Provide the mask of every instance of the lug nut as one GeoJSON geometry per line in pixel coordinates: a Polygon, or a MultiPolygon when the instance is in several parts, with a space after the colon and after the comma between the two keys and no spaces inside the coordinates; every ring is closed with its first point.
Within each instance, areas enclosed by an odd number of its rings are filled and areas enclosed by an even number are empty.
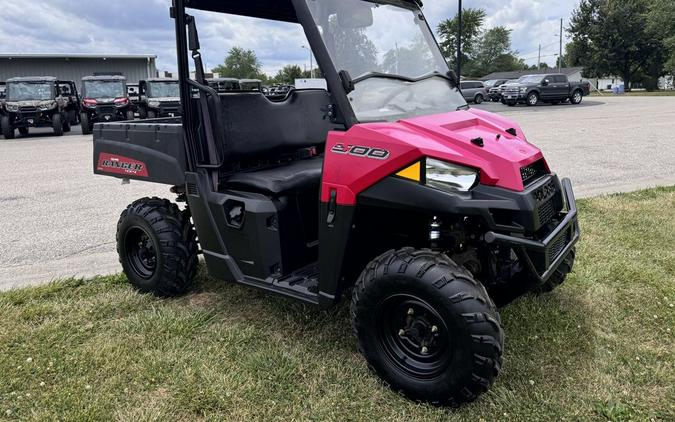
{"type": "Polygon", "coordinates": [[[407,315],[414,315],[414,310],[411,308],[410,307],[407,313],[407,315]]]}
{"type": "Polygon", "coordinates": [[[433,333],[437,333],[438,331],[438,327],[434,325],[433,327],[432,325],[431,332],[433,333]]]}
{"type": "Polygon", "coordinates": [[[404,329],[400,329],[398,333],[398,335],[402,337],[403,336],[405,335],[405,331],[404,329]]]}
{"type": "Polygon", "coordinates": [[[422,347],[421,352],[422,354],[426,354],[428,353],[428,349],[425,345],[424,347],[422,347]]]}

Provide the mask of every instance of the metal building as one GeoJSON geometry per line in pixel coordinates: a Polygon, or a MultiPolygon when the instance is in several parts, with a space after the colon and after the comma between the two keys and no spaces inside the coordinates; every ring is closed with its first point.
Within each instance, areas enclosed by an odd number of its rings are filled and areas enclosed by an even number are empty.
{"type": "Polygon", "coordinates": [[[156,60],[156,55],[86,55],[70,54],[66,55],[54,54],[0,54],[0,82],[13,77],[30,76],[54,76],[62,80],[72,80],[76,82],[79,88],[82,77],[98,74],[118,74],[126,77],[129,83],[137,83],[143,79],[157,77],[156,60]]]}

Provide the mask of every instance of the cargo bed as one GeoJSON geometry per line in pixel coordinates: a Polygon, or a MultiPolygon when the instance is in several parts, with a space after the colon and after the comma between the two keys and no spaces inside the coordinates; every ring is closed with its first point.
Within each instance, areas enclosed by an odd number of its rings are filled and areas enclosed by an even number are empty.
{"type": "Polygon", "coordinates": [[[183,138],[183,130],[182,121],[180,117],[139,121],[117,122],[96,124],[93,131],[94,147],[94,174],[117,177],[123,179],[132,179],[171,185],[180,185],[185,184],[186,156],[183,138]]]}

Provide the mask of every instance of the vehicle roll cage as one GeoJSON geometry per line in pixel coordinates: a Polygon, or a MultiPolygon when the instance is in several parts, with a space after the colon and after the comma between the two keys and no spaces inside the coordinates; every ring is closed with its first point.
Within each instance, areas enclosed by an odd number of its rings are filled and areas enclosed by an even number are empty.
{"type": "MultiPolygon", "coordinates": [[[[218,98],[218,94],[206,81],[196,25],[194,18],[186,13],[187,8],[299,24],[303,27],[305,34],[319,66],[323,71],[334,106],[334,121],[348,129],[357,124],[358,120],[348,99],[348,94],[353,88],[353,82],[348,74],[337,69],[322,38],[306,0],[250,0],[246,1],[228,0],[172,0],[171,16],[175,21],[176,42],[178,63],[178,72],[183,112],[183,122],[186,138],[187,168],[191,173],[201,168],[213,170],[219,168],[222,163],[217,157],[218,153],[212,130],[212,124],[206,112],[197,117],[195,110],[195,105],[192,101],[194,90],[199,91],[201,110],[208,110],[207,95],[218,98]],[[201,119],[209,157],[209,164],[199,164],[197,149],[197,124],[201,119]],[[190,73],[188,51],[190,51],[196,70],[195,81],[189,78],[190,73]]],[[[372,3],[386,3],[420,9],[423,3],[418,0],[379,0],[372,3]]],[[[213,174],[214,184],[217,175],[213,174]]]]}

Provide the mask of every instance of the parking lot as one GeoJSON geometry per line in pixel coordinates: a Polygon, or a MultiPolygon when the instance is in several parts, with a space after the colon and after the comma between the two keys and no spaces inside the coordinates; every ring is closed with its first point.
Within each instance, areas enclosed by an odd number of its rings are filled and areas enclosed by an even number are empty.
{"type": "MultiPolygon", "coordinates": [[[[81,277],[119,272],[120,268],[115,251],[115,226],[120,213],[131,201],[144,196],[168,196],[168,187],[137,182],[125,186],[111,178],[94,176],[92,172],[92,145],[90,136],[82,136],[77,126],[71,133],[59,138],[52,137],[48,129],[34,130],[29,137],[10,140],[0,139],[0,166],[3,170],[4,185],[0,195],[0,229],[4,235],[0,240],[0,289],[29,285],[72,276],[81,277]]],[[[590,97],[578,106],[565,105],[509,108],[498,103],[486,103],[476,107],[508,116],[520,124],[531,142],[541,147],[549,163],[556,172],[573,180],[577,196],[584,197],[675,183],[675,97],[621,97],[590,97]]]]}

